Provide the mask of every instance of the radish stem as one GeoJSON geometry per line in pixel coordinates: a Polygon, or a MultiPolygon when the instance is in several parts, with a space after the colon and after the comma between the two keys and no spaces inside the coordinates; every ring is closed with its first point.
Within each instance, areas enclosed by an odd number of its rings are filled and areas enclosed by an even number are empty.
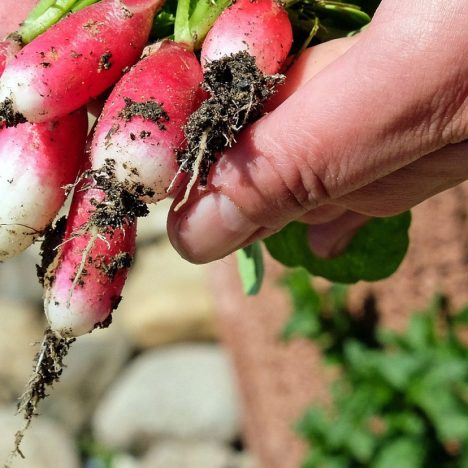
{"type": "Polygon", "coordinates": [[[178,2],[174,32],[174,41],[184,43],[190,46],[194,49],[200,48],[203,41],[208,32],[216,20],[220,15],[224,9],[230,5],[231,0],[199,0],[194,6],[191,13],[191,4],[190,0],[179,0],[178,2]]]}
{"type": "Polygon", "coordinates": [[[44,32],[56,23],[71,11],[75,12],[98,1],[99,0],[41,0],[38,5],[34,8],[18,30],[18,33],[22,40],[23,44],[28,44],[39,35],[44,32]]]}

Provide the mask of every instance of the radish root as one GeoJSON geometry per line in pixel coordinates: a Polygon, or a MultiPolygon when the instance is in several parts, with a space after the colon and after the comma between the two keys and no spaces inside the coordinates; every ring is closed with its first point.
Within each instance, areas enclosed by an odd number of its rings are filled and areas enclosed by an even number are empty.
{"type": "Polygon", "coordinates": [[[33,372],[24,392],[19,401],[17,413],[23,415],[26,421],[23,427],[15,433],[15,437],[14,446],[4,467],[8,468],[16,456],[25,457],[20,448],[25,434],[30,427],[33,417],[38,415],[38,407],[41,401],[47,397],[47,389],[59,380],[64,368],[63,360],[68,353],[69,349],[75,338],[69,338],[58,335],[49,328],[45,330],[44,335],[39,351],[36,356],[33,372]]]}

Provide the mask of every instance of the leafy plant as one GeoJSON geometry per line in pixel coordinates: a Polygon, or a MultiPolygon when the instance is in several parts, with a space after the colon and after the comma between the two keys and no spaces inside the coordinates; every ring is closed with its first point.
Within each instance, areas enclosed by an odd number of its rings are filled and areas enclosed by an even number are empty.
{"type": "Polygon", "coordinates": [[[468,349],[463,340],[463,332],[468,325],[468,307],[452,315],[442,297],[438,297],[427,311],[414,314],[407,329],[402,333],[388,331],[378,327],[375,303],[359,318],[352,316],[346,308],[342,286],[334,286],[330,292],[322,295],[313,289],[306,272],[297,270],[290,273],[285,281],[292,295],[294,311],[284,330],[284,337],[304,336],[317,343],[325,357],[339,367],[341,375],[332,385],[333,404],[329,410],[316,405],[308,409],[298,426],[299,431],[312,446],[302,468],[334,467],[347,468],[358,467],[387,468],[464,467],[468,466],[468,349]]]}

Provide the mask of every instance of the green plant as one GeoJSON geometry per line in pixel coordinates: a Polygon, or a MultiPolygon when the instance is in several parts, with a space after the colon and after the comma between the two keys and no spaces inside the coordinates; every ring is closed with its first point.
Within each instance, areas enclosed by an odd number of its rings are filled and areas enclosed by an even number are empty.
{"type": "Polygon", "coordinates": [[[468,467],[468,349],[463,340],[463,331],[468,327],[468,307],[452,315],[443,297],[438,297],[427,310],[413,315],[406,330],[401,333],[388,331],[378,326],[375,304],[371,299],[362,317],[352,317],[345,305],[345,293],[342,286],[335,286],[326,294],[319,294],[312,288],[307,272],[295,270],[287,275],[285,282],[291,293],[294,305],[294,311],[284,330],[284,338],[289,339],[295,336],[305,336],[317,343],[325,357],[341,370],[340,376],[332,385],[332,405],[328,410],[313,404],[298,425],[298,430],[311,446],[302,468],[333,468],[370,467],[375,468],[468,467]]]}

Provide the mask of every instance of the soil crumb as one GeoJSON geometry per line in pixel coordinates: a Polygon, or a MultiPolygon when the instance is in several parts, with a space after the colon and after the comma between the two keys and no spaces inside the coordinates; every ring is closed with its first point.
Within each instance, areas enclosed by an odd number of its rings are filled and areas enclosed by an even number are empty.
{"type": "Polygon", "coordinates": [[[132,224],[137,217],[143,217],[148,215],[148,209],[146,204],[139,199],[139,197],[146,196],[150,197],[154,196],[154,192],[145,188],[143,185],[128,180],[124,183],[117,180],[115,176],[115,161],[111,159],[106,159],[104,165],[100,170],[88,171],[82,177],[89,178],[93,187],[101,190],[105,193],[105,197],[102,201],[94,200],[95,211],[91,215],[89,222],[91,226],[96,226],[101,233],[107,233],[121,227],[126,224],[132,224]]]}
{"type": "Polygon", "coordinates": [[[109,60],[112,58],[112,54],[109,50],[102,55],[101,56],[99,60],[98,71],[99,72],[111,69],[113,63],[109,60]]]}
{"type": "Polygon", "coordinates": [[[6,98],[0,105],[0,122],[8,127],[15,127],[19,124],[27,122],[26,118],[20,113],[16,111],[13,106],[13,102],[10,98],[6,98]]]}
{"type": "Polygon", "coordinates": [[[44,238],[40,250],[41,264],[36,266],[37,275],[41,285],[44,286],[46,273],[49,267],[52,263],[57,253],[57,248],[63,241],[66,228],[66,217],[64,216],[56,221],[55,225],[49,225],[44,234],[44,238]]]}
{"type": "Polygon", "coordinates": [[[204,75],[203,88],[211,95],[190,118],[185,128],[185,133],[187,144],[187,150],[179,152],[177,158],[181,171],[199,175],[201,185],[206,185],[210,168],[215,161],[218,153],[235,142],[235,138],[242,128],[262,115],[265,101],[274,94],[277,86],[285,80],[283,75],[267,75],[260,71],[256,65],[254,57],[243,51],[212,62],[208,65],[204,75]]]}
{"type": "Polygon", "coordinates": [[[58,382],[65,366],[63,361],[69,350],[71,345],[75,340],[75,338],[65,338],[56,334],[51,329],[46,329],[40,349],[36,356],[32,376],[18,404],[18,413],[23,415],[26,421],[24,427],[15,434],[14,447],[10,455],[9,462],[4,466],[8,467],[14,458],[18,455],[22,458],[25,458],[20,447],[25,434],[31,423],[34,416],[38,416],[38,407],[41,401],[48,396],[47,391],[54,383],[58,382]]]}
{"type": "Polygon", "coordinates": [[[164,123],[169,121],[169,116],[163,108],[161,103],[159,103],[154,100],[149,100],[140,103],[134,101],[128,97],[124,97],[125,105],[124,109],[120,112],[120,116],[127,121],[129,121],[135,116],[139,116],[146,120],[155,122],[161,130],[165,130],[165,126],[164,123]]]}
{"type": "Polygon", "coordinates": [[[103,265],[103,270],[107,277],[113,280],[119,271],[130,268],[132,264],[133,258],[128,252],[121,252],[114,257],[108,265],[103,265]]]}

